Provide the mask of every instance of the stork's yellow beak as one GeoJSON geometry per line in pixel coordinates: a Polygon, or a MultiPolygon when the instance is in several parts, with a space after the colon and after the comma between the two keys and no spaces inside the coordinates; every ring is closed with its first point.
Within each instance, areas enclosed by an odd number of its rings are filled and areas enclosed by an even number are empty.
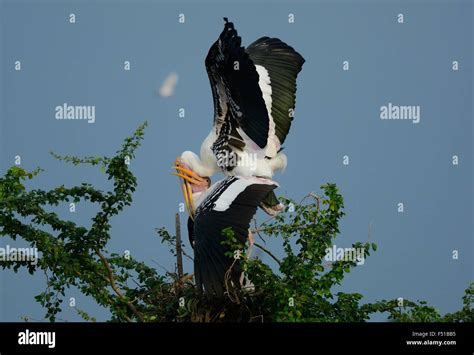
{"type": "Polygon", "coordinates": [[[195,208],[193,198],[193,192],[192,185],[203,187],[208,187],[208,181],[200,176],[196,173],[189,169],[183,166],[183,165],[179,156],[175,161],[174,170],[175,168],[176,172],[171,174],[180,177],[181,186],[187,211],[192,219],[194,219],[194,214],[195,208]]]}

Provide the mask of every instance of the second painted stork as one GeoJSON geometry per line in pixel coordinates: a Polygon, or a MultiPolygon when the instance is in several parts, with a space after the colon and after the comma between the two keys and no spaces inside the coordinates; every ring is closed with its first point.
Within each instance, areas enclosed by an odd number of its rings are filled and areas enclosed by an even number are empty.
{"type": "MultiPolygon", "coordinates": [[[[193,219],[197,205],[195,201],[210,185],[210,177],[221,170],[226,176],[259,177],[271,179],[275,171],[284,169],[287,164],[287,156],[280,150],[290,129],[294,114],[297,76],[305,60],[291,47],[277,38],[263,37],[244,48],[232,22],[224,18],[225,26],[217,41],[212,45],[205,60],[205,64],[211,87],[214,105],[213,127],[201,146],[200,156],[190,151],[185,151],[176,159],[175,166],[178,175],[182,178],[185,201],[189,214],[193,219]]],[[[261,203],[261,207],[269,214],[274,214],[281,210],[281,205],[272,191],[261,203]]]]}

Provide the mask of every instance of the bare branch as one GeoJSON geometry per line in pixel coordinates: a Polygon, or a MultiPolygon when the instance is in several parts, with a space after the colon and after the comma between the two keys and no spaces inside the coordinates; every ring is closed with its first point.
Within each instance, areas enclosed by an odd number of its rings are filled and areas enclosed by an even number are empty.
{"type": "Polygon", "coordinates": [[[263,251],[271,257],[281,266],[281,261],[273,254],[267,249],[264,247],[255,242],[254,241],[254,245],[263,251]]]}
{"type": "MultiPolygon", "coordinates": [[[[135,314],[139,320],[143,322],[144,320],[141,314],[131,302],[127,300],[120,290],[117,286],[115,282],[113,271],[106,257],[101,253],[99,249],[95,249],[96,253],[102,261],[108,272],[108,280],[112,288],[119,298],[123,300],[127,305],[131,311],[135,314]]],[[[126,316],[128,321],[131,322],[132,320],[128,317],[126,316]]]]}

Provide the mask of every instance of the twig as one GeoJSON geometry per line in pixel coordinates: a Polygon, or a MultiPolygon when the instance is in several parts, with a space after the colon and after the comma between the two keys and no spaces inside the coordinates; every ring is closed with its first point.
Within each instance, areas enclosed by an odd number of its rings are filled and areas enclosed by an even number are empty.
{"type": "Polygon", "coordinates": [[[176,213],[175,217],[176,239],[176,247],[177,267],[178,279],[180,283],[182,281],[181,280],[183,276],[183,269],[182,254],[181,233],[181,229],[180,222],[179,213],[176,213]]]}
{"type": "MultiPolygon", "coordinates": [[[[181,249],[182,255],[186,257],[191,261],[195,260],[187,253],[186,252],[182,247],[181,249]]],[[[167,243],[172,247],[176,248],[176,243],[174,241],[170,240],[166,240],[167,243]]],[[[158,231],[158,229],[154,229],[157,231],[158,231]]],[[[181,245],[183,245],[182,242],[181,245]]]]}
{"type": "MultiPolygon", "coordinates": [[[[261,232],[266,233],[275,229],[274,227],[263,227],[265,228],[260,228],[251,230],[252,233],[257,233],[261,232]]],[[[304,229],[308,227],[308,225],[306,224],[298,224],[300,225],[296,225],[293,229],[292,227],[292,231],[299,231],[304,229]]]]}
{"type": "MultiPolygon", "coordinates": [[[[257,221],[254,217],[254,230],[257,234],[260,239],[261,239],[264,244],[266,244],[266,242],[259,232],[258,229],[259,227],[257,225],[257,221]]],[[[262,226],[263,222],[262,224],[259,226],[262,226]]],[[[252,233],[252,230],[251,231],[252,233]]]]}
{"type": "Polygon", "coordinates": [[[281,266],[281,261],[275,256],[269,250],[255,242],[254,241],[254,245],[266,253],[271,257],[281,266]]]}
{"type": "Polygon", "coordinates": [[[167,269],[162,265],[155,260],[152,259],[151,262],[155,264],[159,267],[164,271],[165,271],[166,274],[172,274],[172,272],[167,269]]]}
{"type": "Polygon", "coordinates": [[[231,265],[226,272],[224,278],[224,283],[226,290],[227,295],[231,302],[238,304],[240,304],[240,300],[237,294],[235,287],[231,286],[232,282],[232,271],[233,267],[237,261],[235,258],[231,265]]]}
{"type": "MultiPolygon", "coordinates": [[[[107,270],[109,275],[108,280],[112,288],[119,298],[120,298],[124,301],[125,301],[128,307],[135,315],[139,320],[143,322],[144,320],[141,314],[131,302],[126,300],[126,297],[125,297],[117,286],[113,275],[113,271],[108,261],[98,248],[95,249],[96,253],[97,254],[103,263],[107,270]]],[[[129,322],[131,320],[129,317],[125,316],[129,322]]]]}

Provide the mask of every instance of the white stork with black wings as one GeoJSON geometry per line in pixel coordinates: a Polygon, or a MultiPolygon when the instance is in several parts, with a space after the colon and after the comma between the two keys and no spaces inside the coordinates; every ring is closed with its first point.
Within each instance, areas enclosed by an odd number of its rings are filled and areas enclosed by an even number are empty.
{"type": "Polygon", "coordinates": [[[242,245],[246,243],[249,233],[250,222],[256,212],[257,208],[265,197],[279,185],[275,182],[266,178],[229,176],[211,186],[204,194],[195,215],[194,220],[188,218],[188,231],[191,244],[194,249],[194,274],[197,290],[211,297],[221,297],[231,289],[240,288],[241,268],[238,260],[225,254],[232,251],[231,246],[225,243],[226,239],[223,233],[224,228],[231,228],[237,241],[242,245]]]}
{"type": "MultiPolygon", "coordinates": [[[[292,48],[277,38],[261,37],[246,48],[242,47],[240,38],[232,23],[225,18],[225,26],[217,41],[212,45],[206,58],[205,63],[211,86],[214,103],[214,114],[213,127],[201,147],[200,156],[190,151],[185,151],[176,160],[177,175],[183,179],[183,190],[188,210],[192,218],[196,207],[194,201],[210,184],[209,177],[220,171],[227,175],[244,176],[272,177],[274,172],[286,168],[287,158],[281,151],[281,147],[290,129],[295,106],[296,80],[304,62],[303,57],[292,48]]],[[[276,206],[278,202],[273,193],[263,202],[268,206],[276,206]]]]}

